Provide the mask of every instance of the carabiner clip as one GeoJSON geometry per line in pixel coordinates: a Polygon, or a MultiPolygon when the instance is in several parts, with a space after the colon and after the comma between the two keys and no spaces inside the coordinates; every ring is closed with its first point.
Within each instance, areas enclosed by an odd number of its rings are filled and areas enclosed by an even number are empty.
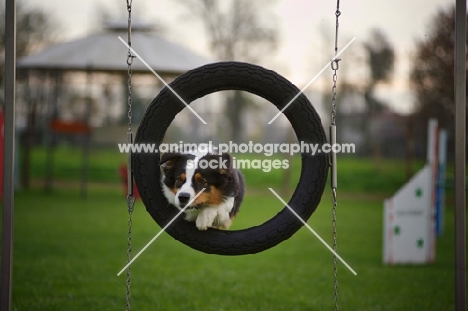
{"type": "Polygon", "coordinates": [[[331,66],[332,70],[336,70],[335,71],[339,69],[339,61],[341,61],[341,59],[339,58],[334,58],[333,60],[332,58],[331,66]]]}

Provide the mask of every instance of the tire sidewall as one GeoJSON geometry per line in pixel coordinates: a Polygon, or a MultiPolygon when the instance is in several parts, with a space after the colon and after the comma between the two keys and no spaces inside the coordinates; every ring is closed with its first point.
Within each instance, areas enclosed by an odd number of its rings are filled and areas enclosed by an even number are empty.
{"type": "MultiPolygon", "coordinates": [[[[249,92],[264,98],[272,103],[280,110],[296,96],[298,96],[284,112],[291,124],[300,142],[323,145],[327,141],[319,116],[305,95],[295,86],[286,79],[272,71],[252,64],[236,62],[222,62],[203,66],[190,71],[180,76],[158,94],[148,107],[138,129],[134,144],[155,144],[157,148],[162,143],[166,131],[175,117],[186,105],[177,97],[180,96],[188,105],[196,99],[215,92],[225,90],[240,90],[249,92]]],[[[169,235],[192,248],[206,253],[224,255],[240,255],[257,253],[272,247],[292,236],[303,225],[285,206],[277,215],[259,226],[234,231],[211,229],[199,231],[194,224],[183,220],[183,214],[174,220],[166,230],[169,235]]],[[[135,182],[146,209],[159,226],[164,227],[177,215],[178,210],[169,204],[161,189],[161,174],[159,166],[160,153],[156,152],[151,154],[140,153],[132,155],[135,182]]],[[[303,153],[300,179],[288,204],[305,222],[318,206],[326,183],[328,168],[327,158],[325,154],[312,155],[303,153]]]]}

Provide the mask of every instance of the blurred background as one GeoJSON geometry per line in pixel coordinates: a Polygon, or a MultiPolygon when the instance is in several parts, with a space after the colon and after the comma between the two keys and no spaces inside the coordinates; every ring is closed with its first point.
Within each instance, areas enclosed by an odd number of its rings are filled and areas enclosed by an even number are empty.
{"type": "MultiPolygon", "coordinates": [[[[449,310],[453,305],[453,235],[454,67],[454,48],[455,2],[447,0],[375,1],[341,1],[338,49],[357,38],[342,54],[338,74],[337,119],[338,143],[355,143],[355,154],[339,154],[339,187],[343,217],[339,227],[343,238],[343,251],[361,276],[355,279],[343,270],[343,301],[353,310],[449,310]],[[447,133],[447,175],[443,183],[446,190],[446,231],[440,239],[436,263],[422,267],[405,266],[391,270],[381,264],[382,234],[382,201],[396,191],[425,164],[427,148],[427,125],[432,117],[447,133]]],[[[127,40],[127,7],[125,1],[100,0],[64,1],[18,0],[17,19],[16,179],[17,197],[14,303],[18,310],[79,310],[95,304],[97,311],[120,307],[119,292],[122,280],[113,276],[125,262],[126,208],[125,198],[126,154],[119,153],[117,143],[127,143],[128,113],[128,84],[127,48],[117,37],[127,40]],[[58,268],[56,274],[47,272],[52,264],[58,268]]],[[[133,49],[168,83],[186,71],[211,62],[233,60],[254,63],[275,71],[302,89],[334,57],[336,4],[332,1],[240,0],[219,1],[205,0],[133,0],[133,49]]],[[[317,249],[303,250],[312,238],[302,230],[285,245],[253,257],[231,258],[205,257],[165,236],[136,269],[134,300],[141,310],[212,310],[321,310],[331,307],[331,275],[316,264],[331,265],[330,256],[317,245],[317,249]],[[196,286],[223,297],[227,292],[200,278],[204,273],[223,285],[236,287],[238,283],[251,290],[232,295],[226,307],[221,300],[204,294],[197,296],[187,288],[196,286]],[[183,268],[193,262],[199,264],[199,272],[187,271],[187,279],[181,276],[177,267],[162,269],[168,256],[183,268]],[[302,289],[308,284],[303,275],[318,287],[313,295],[302,289]],[[296,257],[295,268],[283,269],[281,263],[296,257]],[[174,281],[155,281],[155,275],[162,275],[174,281]],[[157,289],[155,294],[147,288],[148,284],[157,289]]],[[[278,110],[263,98],[241,91],[224,91],[208,95],[192,103],[192,107],[208,124],[204,125],[186,108],[177,116],[166,133],[165,142],[297,142],[287,118],[281,116],[271,125],[267,124],[278,110]]],[[[281,191],[286,199],[292,195],[301,173],[300,157],[273,155],[291,161],[290,169],[275,171],[246,170],[247,198],[234,229],[246,228],[266,221],[283,208],[266,189],[272,187],[281,191]]],[[[135,133],[146,109],[164,85],[138,58],[132,65],[132,128],[135,133]]],[[[304,92],[321,117],[325,130],[330,122],[333,75],[331,68],[324,71],[304,92]]],[[[141,230],[136,230],[137,248],[144,245],[159,229],[145,212],[142,203],[137,201],[135,221],[141,230]]],[[[330,232],[329,189],[311,222],[326,235],[330,232]]],[[[0,83],[4,73],[4,24],[0,24],[0,83]]],[[[4,4],[1,0],[0,14],[4,20],[4,4]]],[[[3,88],[0,92],[0,107],[3,101],[3,88]]]]}
{"type": "MultiPolygon", "coordinates": [[[[356,41],[343,53],[338,78],[338,138],[340,142],[355,143],[357,155],[375,158],[386,157],[406,159],[408,166],[408,178],[412,173],[412,160],[425,157],[426,126],[429,118],[437,118],[440,127],[448,130],[449,158],[453,149],[453,42],[454,4],[449,1],[432,0],[382,4],[366,1],[342,4],[343,15],[340,19],[339,49],[356,36],[356,41]]],[[[117,142],[125,142],[125,128],[127,121],[127,82],[126,48],[116,37],[126,38],[126,7],[111,1],[84,1],[79,4],[65,1],[18,1],[18,85],[17,130],[21,149],[18,171],[22,172],[21,185],[26,188],[29,182],[30,152],[34,147],[66,143],[80,146],[85,138],[92,147],[115,147],[117,142]],[[84,126],[90,135],[81,135],[80,129],[63,129],[63,121],[84,126]]],[[[302,89],[334,55],[334,5],[304,1],[289,2],[281,1],[226,1],[221,4],[215,1],[137,1],[133,6],[134,47],[147,63],[168,82],[185,71],[213,61],[234,60],[255,63],[276,71],[302,89]]],[[[210,122],[204,127],[190,111],[185,110],[177,117],[167,135],[167,140],[194,142],[209,141],[287,141],[291,139],[289,122],[284,118],[270,125],[265,124],[276,114],[275,109],[254,96],[243,92],[224,92],[208,96],[194,103],[194,107],[210,122]]],[[[136,129],[146,108],[164,85],[136,58],[133,79],[133,122],[136,129]]],[[[332,79],[330,70],[324,73],[304,91],[321,117],[325,128],[329,122],[332,79]]]]}

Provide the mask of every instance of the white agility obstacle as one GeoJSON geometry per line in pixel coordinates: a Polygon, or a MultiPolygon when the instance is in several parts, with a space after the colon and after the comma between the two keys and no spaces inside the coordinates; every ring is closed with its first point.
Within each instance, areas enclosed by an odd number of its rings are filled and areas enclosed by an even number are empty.
{"type": "Polygon", "coordinates": [[[437,120],[431,119],[428,126],[427,164],[418,172],[390,198],[384,201],[383,256],[383,262],[390,265],[395,264],[420,264],[435,261],[436,236],[441,233],[442,228],[444,204],[444,186],[440,179],[445,177],[446,149],[446,132],[438,129],[437,120]]]}

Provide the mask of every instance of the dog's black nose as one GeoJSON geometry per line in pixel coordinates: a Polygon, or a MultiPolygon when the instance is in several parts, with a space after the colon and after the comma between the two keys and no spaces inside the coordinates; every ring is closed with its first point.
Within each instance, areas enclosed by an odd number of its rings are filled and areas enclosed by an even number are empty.
{"type": "Polygon", "coordinates": [[[188,203],[190,199],[190,197],[191,197],[189,193],[183,192],[181,193],[179,193],[178,197],[180,204],[183,204],[184,205],[188,203]]]}

